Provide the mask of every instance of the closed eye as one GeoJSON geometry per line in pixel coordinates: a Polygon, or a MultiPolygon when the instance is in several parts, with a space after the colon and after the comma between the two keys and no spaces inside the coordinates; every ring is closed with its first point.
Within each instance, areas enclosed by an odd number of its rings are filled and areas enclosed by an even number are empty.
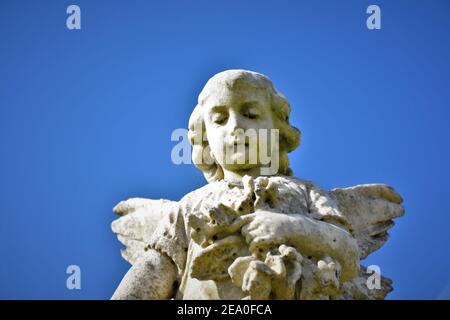
{"type": "Polygon", "coordinates": [[[247,111],[243,113],[243,116],[249,119],[256,119],[260,116],[258,114],[253,112],[247,111]]]}
{"type": "Polygon", "coordinates": [[[241,114],[245,117],[249,119],[256,119],[260,117],[259,111],[259,107],[258,103],[254,102],[246,102],[248,103],[244,103],[241,107],[241,114]]]}
{"type": "Polygon", "coordinates": [[[226,122],[228,118],[227,114],[223,113],[217,113],[212,117],[212,121],[216,124],[221,125],[225,123],[226,122]]]}

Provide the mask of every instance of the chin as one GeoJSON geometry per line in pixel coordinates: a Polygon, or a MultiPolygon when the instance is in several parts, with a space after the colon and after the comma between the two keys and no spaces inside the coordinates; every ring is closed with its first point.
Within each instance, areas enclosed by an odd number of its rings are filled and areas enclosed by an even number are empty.
{"type": "Polygon", "coordinates": [[[237,171],[250,170],[258,167],[258,165],[256,164],[249,164],[248,161],[248,157],[241,156],[237,157],[234,157],[234,155],[231,159],[233,163],[231,164],[227,164],[222,167],[226,168],[228,170],[233,171],[237,171]],[[237,161],[245,161],[243,160],[247,160],[247,163],[242,164],[237,161]]]}
{"type": "Polygon", "coordinates": [[[229,160],[231,161],[230,166],[249,166],[249,158],[247,153],[236,153],[232,155],[229,160]]]}

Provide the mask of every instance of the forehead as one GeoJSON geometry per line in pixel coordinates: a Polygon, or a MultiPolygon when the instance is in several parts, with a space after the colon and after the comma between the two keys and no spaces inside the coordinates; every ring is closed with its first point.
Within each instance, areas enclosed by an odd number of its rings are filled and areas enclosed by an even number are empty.
{"type": "Polygon", "coordinates": [[[203,103],[205,107],[209,109],[215,106],[237,106],[248,103],[266,105],[270,100],[270,93],[268,88],[250,86],[242,86],[231,88],[226,86],[211,88],[213,89],[209,91],[207,96],[203,103]]]}

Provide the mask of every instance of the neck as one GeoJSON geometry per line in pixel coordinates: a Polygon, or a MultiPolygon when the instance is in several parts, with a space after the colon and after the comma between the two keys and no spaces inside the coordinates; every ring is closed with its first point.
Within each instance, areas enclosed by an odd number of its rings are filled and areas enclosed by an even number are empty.
{"type": "Polygon", "coordinates": [[[261,168],[258,167],[254,168],[243,170],[232,171],[224,169],[223,168],[224,174],[224,179],[225,181],[238,183],[242,181],[242,177],[245,175],[248,175],[253,177],[257,177],[261,175],[260,173],[260,169],[261,168]]]}

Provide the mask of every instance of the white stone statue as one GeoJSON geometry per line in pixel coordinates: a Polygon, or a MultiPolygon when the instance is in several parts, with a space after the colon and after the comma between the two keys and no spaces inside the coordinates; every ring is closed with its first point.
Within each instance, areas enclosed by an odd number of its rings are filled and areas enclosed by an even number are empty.
{"type": "Polygon", "coordinates": [[[387,230],[393,226],[393,219],[403,215],[402,198],[389,186],[382,184],[359,185],[349,188],[337,188],[327,192],[312,182],[292,177],[287,154],[300,144],[300,131],[289,124],[290,105],[284,96],[275,89],[270,79],[259,73],[243,70],[228,70],[213,76],[204,87],[189,121],[189,139],[193,146],[193,163],[204,172],[208,184],[184,196],[180,201],[158,200],[135,198],[120,202],[113,211],[122,216],[112,223],[112,228],[126,248],[122,250],[122,256],[133,265],[124,277],[112,298],[118,299],[383,299],[392,289],[390,280],[381,276],[380,286],[374,288],[366,285],[369,275],[359,261],[382,246],[388,238],[387,230]],[[277,139],[265,139],[263,134],[273,133],[277,139]],[[263,135],[251,136],[252,130],[263,135]]]}

